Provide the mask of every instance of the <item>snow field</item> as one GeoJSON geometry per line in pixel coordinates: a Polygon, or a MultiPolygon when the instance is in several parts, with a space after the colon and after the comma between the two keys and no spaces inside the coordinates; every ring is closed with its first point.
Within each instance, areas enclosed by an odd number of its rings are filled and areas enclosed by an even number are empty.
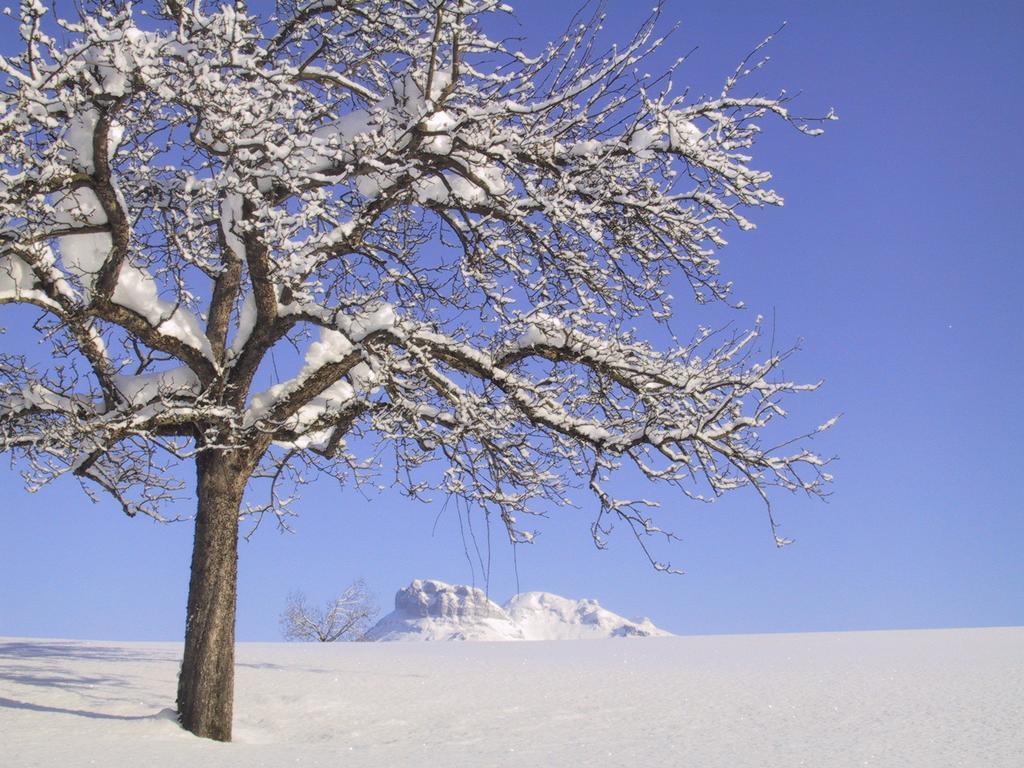
{"type": "Polygon", "coordinates": [[[22,768],[80,766],[416,766],[877,766],[1017,768],[1024,751],[1024,628],[657,638],[523,643],[243,644],[238,647],[234,744],[198,740],[180,729],[166,709],[173,701],[181,645],[0,639],[0,764],[22,768]]]}

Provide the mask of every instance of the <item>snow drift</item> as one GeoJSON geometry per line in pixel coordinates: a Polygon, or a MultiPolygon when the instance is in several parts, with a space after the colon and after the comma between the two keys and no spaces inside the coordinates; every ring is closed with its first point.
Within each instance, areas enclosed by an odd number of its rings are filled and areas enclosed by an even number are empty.
{"type": "Polygon", "coordinates": [[[649,619],[629,620],[603,608],[594,600],[573,600],[544,592],[529,592],[516,595],[502,607],[490,600],[482,590],[464,585],[451,585],[437,580],[416,580],[396,593],[395,610],[380,620],[366,635],[366,639],[378,641],[431,640],[489,640],[493,641],[585,639],[638,636],[667,636],[671,634],[656,627],[649,619]]]}

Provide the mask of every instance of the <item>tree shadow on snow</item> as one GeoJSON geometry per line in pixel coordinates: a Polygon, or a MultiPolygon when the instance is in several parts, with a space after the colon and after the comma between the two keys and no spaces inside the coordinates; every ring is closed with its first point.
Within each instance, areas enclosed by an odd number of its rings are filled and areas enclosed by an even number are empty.
{"type": "Polygon", "coordinates": [[[125,682],[124,678],[110,676],[90,675],[82,675],[64,669],[50,670],[27,669],[11,666],[0,665],[0,680],[25,685],[44,687],[65,688],[87,688],[115,686],[125,682]]]}
{"type": "Polygon", "coordinates": [[[56,714],[65,714],[94,719],[130,721],[138,721],[167,719],[177,721],[177,712],[170,709],[164,709],[152,715],[122,715],[38,704],[11,699],[0,696],[0,707],[56,714]]]}
{"type": "Polygon", "coordinates": [[[21,659],[39,658],[91,660],[98,661],[172,661],[180,663],[182,653],[160,648],[128,648],[121,646],[108,646],[70,641],[54,640],[50,641],[18,641],[0,642],[0,658],[21,659]]]}
{"type": "Polygon", "coordinates": [[[146,715],[120,715],[85,709],[80,709],[36,703],[18,698],[30,692],[17,686],[31,686],[42,689],[61,690],[107,705],[116,704],[119,697],[110,693],[132,689],[134,681],[129,669],[105,662],[180,663],[180,655],[162,648],[129,648],[65,641],[15,641],[0,643],[0,690],[8,696],[0,696],[0,708],[16,709],[70,715],[95,719],[122,720],[143,720],[165,717],[165,712],[146,715]],[[76,664],[82,662],[101,662],[99,669],[75,670],[76,664]]]}

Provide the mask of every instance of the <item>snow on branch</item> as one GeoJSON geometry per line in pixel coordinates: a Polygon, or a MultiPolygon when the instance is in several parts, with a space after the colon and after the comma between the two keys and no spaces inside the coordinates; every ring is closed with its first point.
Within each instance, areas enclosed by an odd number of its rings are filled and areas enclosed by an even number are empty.
{"type": "Polygon", "coordinates": [[[31,305],[43,318],[35,325],[50,353],[41,365],[8,354],[0,360],[0,447],[23,457],[30,486],[71,472],[114,495],[125,511],[159,517],[175,485],[165,464],[208,451],[244,452],[273,490],[264,509],[283,510],[294,496],[280,489],[285,477],[301,483],[308,472],[357,473],[365,468],[345,440],[350,432],[391,445],[410,494],[437,488],[501,515],[513,542],[532,537],[517,520],[562,505],[573,481],[591,489],[600,509],[593,535],[601,543],[611,518],[621,520],[641,538],[662,532],[645,500],[616,498],[610,478],[623,465],[699,499],[749,485],[768,503],[770,487],[820,494],[828,480],[822,460],[789,435],[774,441],[785,397],[809,389],[779,375],[780,355],[757,359],[758,330],[731,339],[700,332],[691,344],[660,347],[625,328],[672,319],[679,285],[698,302],[725,300],[732,286],[720,274],[720,251],[730,231],[753,228],[752,212],[783,202],[750,153],[768,120],[815,135],[819,120],[794,117],[787,96],[741,95],[744,78],[761,64],[744,61],[717,96],[698,100],[671,87],[679,66],[653,79],[641,72],[661,45],[659,9],[622,45],[604,47],[595,23],[576,26],[535,56],[486,34],[493,14],[509,10],[494,0],[419,3],[406,0],[286,0],[271,18],[216,3],[86,4],[76,18],[54,19],[40,2],[22,2],[15,26],[21,49],[0,62],[0,305],[31,305]],[[275,354],[284,348],[299,366],[280,376],[275,354]]]}

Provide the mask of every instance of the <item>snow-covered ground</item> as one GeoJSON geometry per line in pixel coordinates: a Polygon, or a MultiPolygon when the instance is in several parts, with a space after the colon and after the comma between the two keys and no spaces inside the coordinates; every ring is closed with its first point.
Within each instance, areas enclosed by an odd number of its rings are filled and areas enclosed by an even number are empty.
{"type": "Polygon", "coordinates": [[[199,740],[180,730],[168,709],[173,699],[181,645],[0,639],[0,765],[13,767],[262,766],[642,766],[770,766],[885,766],[1017,768],[1024,764],[1024,628],[783,635],[681,637],[524,643],[240,644],[238,655],[234,744],[199,740]]]}

